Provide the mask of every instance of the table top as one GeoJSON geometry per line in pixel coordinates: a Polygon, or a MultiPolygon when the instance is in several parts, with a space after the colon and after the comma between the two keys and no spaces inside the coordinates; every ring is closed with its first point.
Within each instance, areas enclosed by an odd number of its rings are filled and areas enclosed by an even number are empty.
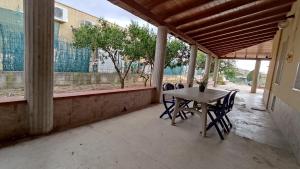
{"type": "Polygon", "coordinates": [[[200,92],[198,87],[194,87],[190,88],[186,88],[173,90],[165,91],[162,93],[164,94],[172,96],[183,99],[191,100],[195,101],[199,103],[209,103],[214,102],[225,97],[229,92],[224,90],[214,89],[205,89],[205,91],[204,92],[200,92]]]}

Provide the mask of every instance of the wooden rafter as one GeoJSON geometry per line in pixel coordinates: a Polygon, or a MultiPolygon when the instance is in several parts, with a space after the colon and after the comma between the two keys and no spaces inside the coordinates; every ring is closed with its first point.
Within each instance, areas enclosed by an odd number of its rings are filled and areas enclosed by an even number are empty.
{"type": "Polygon", "coordinates": [[[278,22],[284,19],[285,18],[285,14],[283,14],[276,17],[273,17],[269,19],[265,19],[257,20],[247,23],[239,25],[232,26],[230,27],[226,27],[219,29],[212,30],[211,32],[197,34],[197,35],[192,38],[196,39],[215,38],[217,38],[221,36],[226,36],[227,34],[236,33],[243,31],[245,31],[251,29],[258,29],[262,27],[278,25],[278,22]]]}
{"type": "MultiPolygon", "coordinates": [[[[211,0],[189,0],[190,3],[185,4],[181,6],[177,6],[177,8],[172,8],[163,14],[161,12],[157,12],[160,14],[162,20],[166,21],[168,24],[168,18],[169,18],[175,15],[181,14],[185,12],[195,8],[200,7],[205,4],[209,2],[211,2],[211,0]]],[[[175,4],[176,3],[172,1],[174,0],[167,0],[163,2],[158,6],[156,6],[157,10],[160,6],[166,6],[170,7],[170,6],[175,4]]],[[[156,12],[155,7],[153,11],[154,12],[156,12]]]]}
{"type": "Polygon", "coordinates": [[[263,34],[269,33],[273,33],[275,34],[278,29],[277,27],[266,27],[268,28],[260,29],[244,33],[239,33],[233,34],[229,36],[225,36],[224,38],[218,38],[210,40],[202,40],[202,39],[198,41],[200,43],[204,45],[206,45],[212,43],[227,42],[234,39],[235,40],[239,40],[239,38],[243,38],[259,36],[263,34]]]}
{"type": "MultiPolygon", "coordinates": [[[[181,12],[173,13],[173,16],[171,14],[169,18],[166,18],[166,22],[170,22],[170,24],[180,25],[183,24],[187,23],[192,22],[195,20],[199,20],[205,18],[209,16],[215,15],[222,12],[239,7],[240,6],[253,2],[255,1],[251,0],[237,0],[239,1],[233,0],[235,1],[224,1],[224,2],[211,7],[212,8],[207,8],[204,10],[197,10],[200,11],[192,15],[188,15],[185,17],[178,19],[171,19],[173,18],[179,15],[179,16],[183,14],[181,13],[187,13],[188,11],[186,10],[181,12]],[[177,15],[174,16],[174,13],[175,14],[177,15]]],[[[202,4],[201,4],[194,6],[193,9],[196,9],[202,6],[202,4]]]]}
{"type": "Polygon", "coordinates": [[[286,0],[282,1],[278,0],[269,0],[265,1],[257,1],[258,4],[252,5],[246,8],[239,10],[235,10],[232,12],[223,15],[219,15],[213,18],[199,20],[195,20],[192,22],[188,24],[182,25],[178,24],[174,25],[179,29],[185,32],[186,32],[196,29],[194,28],[202,27],[206,25],[211,25],[217,23],[225,22],[236,18],[247,17],[245,16],[267,15],[264,13],[275,11],[281,8],[283,8],[287,6],[290,6],[291,3],[295,1],[296,0],[286,0]]]}
{"type": "MultiPolygon", "coordinates": [[[[236,45],[233,45],[233,46],[222,49],[215,50],[216,53],[219,54],[224,54],[222,55],[226,54],[241,50],[242,49],[243,49],[253,46],[257,44],[256,42],[250,42],[248,43],[236,45]]],[[[272,39],[265,39],[257,41],[258,43],[262,43],[270,40],[272,39]]]]}
{"type": "Polygon", "coordinates": [[[247,36],[239,38],[234,38],[230,40],[220,42],[216,43],[211,43],[204,46],[211,48],[210,47],[218,46],[222,46],[231,44],[245,41],[249,40],[253,40],[258,39],[265,37],[271,37],[275,35],[276,33],[276,31],[272,32],[268,32],[264,33],[251,36],[247,36]]]}
{"type": "Polygon", "coordinates": [[[199,42],[204,41],[202,42],[207,41],[215,39],[219,39],[234,35],[242,34],[247,33],[253,32],[257,31],[261,29],[273,28],[277,28],[278,26],[277,22],[272,22],[274,23],[268,23],[260,25],[253,27],[249,27],[244,29],[240,29],[235,31],[231,31],[226,33],[209,36],[206,36],[194,38],[195,40],[199,40],[199,42]]]}
{"type": "Polygon", "coordinates": [[[284,4],[284,5],[273,7],[275,8],[269,8],[263,11],[258,12],[256,13],[252,13],[248,15],[239,17],[235,17],[227,18],[219,17],[215,19],[209,20],[208,21],[201,24],[198,24],[194,27],[190,29],[178,29],[184,32],[188,35],[192,36],[203,33],[212,31],[210,30],[213,29],[221,29],[225,27],[229,27],[243,24],[249,22],[273,16],[281,13],[285,13],[289,11],[291,9],[290,8],[289,4],[284,4]]]}
{"type": "Polygon", "coordinates": [[[226,44],[215,46],[209,47],[214,51],[219,51],[225,49],[235,49],[235,47],[243,46],[244,45],[253,44],[253,45],[257,44],[273,39],[273,36],[263,36],[265,37],[260,37],[251,39],[241,40],[243,41],[238,41],[226,44]]]}

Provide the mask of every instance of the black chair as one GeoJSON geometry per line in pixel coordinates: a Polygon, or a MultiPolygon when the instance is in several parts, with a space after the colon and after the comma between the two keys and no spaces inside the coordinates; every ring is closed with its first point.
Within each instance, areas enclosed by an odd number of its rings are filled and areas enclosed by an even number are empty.
{"type": "MultiPolygon", "coordinates": [[[[163,116],[168,115],[169,118],[172,119],[172,114],[174,111],[175,102],[175,98],[174,97],[168,98],[167,99],[168,95],[167,97],[164,93],[162,96],[163,102],[164,108],[165,106],[165,110],[160,116],[161,119],[163,116]]],[[[162,87],[163,92],[164,91],[173,90],[175,89],[175,86],[173,84],[169,83],[164,83],[162,87]]],[[[185,118],[183,114],[181,113],[183,112],[179,112],[177,116],[177,117],[181,117],[182,120],[186,119],[185,118]]]]}
{"type": "Polygon", "coordinates": [[[236,94],[237,94],[238,90],[234,90],[230,96],[229,100],[228,107],[224,116],[226,120],[229,124],[230,128],[234,127],[233,126],[231,122],[230,121],[230,120],[227,115],[233,108],[236,94]]]}
{"type": "Polygon", "coordinates": [[[181,89],[185,87],[182,83],[176,83],[175,85],[175,89],[181,89]]]}
{"type": "Polygon", "coordinates": [[[218,133],[218,134],[223,141],[224,139],[224,137],[221,130],[220,129],[219,125],[221,126],[225,133],[229,133],[230,131],[230,130],[227,124],[224,119],[224,117],[226,114],[228,108],[229,102],[230,93],[228,93],[224,98],[222,102],[220,101],[218,101],[216,105],[210,105],[208,108],[208,116],[210,117],[211,121],[207,127],[206,130],[208,130],[212,127],[214,126],[216,129],[218,133]],[[212,113],[213,111],[213,115],[212,113]]]}

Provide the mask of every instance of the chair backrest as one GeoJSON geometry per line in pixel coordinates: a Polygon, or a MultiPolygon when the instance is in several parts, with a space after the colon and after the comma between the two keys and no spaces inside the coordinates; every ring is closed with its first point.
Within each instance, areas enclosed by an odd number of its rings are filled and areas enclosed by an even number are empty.
{"type": "Polygon", "coordinates": [[[223,106],[222,104],[223,108],[228,109],[229,107],[229,100],[231,93],[230,91],[224,98],[223,101],[223,106]]]}
{"type": "Polygon", "coordinates": [[[172,90],[176,89],[175,88],[175,86],[173,84],[169,83],[164,83],[162,87],[163,91],[172,90]]]}
{"type": "Polygon", "coordinates": [[[235,97],[238,91],[234,91],[231,95],[229,101],[229,110],[232,110],[234,103],[235,97]]]}
{"type": "Polygon", "coordinates": [[[176,89],[180,89],[184,88],[184,85],[181,83],[176,83],[175,86],[176,89]]]}
{"type": "MultiPolygon", "coordinates": [[[[169,83],[165,83],[162,85],[162,89],[163,91],[174,90],[175,88],[175,86],[173,84],[169,83]]],[[[170,100],[170,97],[166,98],[166,95],[164,94],[163,93],[162,97],[164,104],[169,98],[170,100]]],[[[172,97],[171,98],[173,100],[176,98],[172,97]]]]}
{"type": "Polygon", "coordinates": [[[229,102],[230,92],[221,100],[223,101],[219,100],[217,103],[217,107],[218,107],[220,111],[225,111],[226,113],[229,108],[229,102]]]}

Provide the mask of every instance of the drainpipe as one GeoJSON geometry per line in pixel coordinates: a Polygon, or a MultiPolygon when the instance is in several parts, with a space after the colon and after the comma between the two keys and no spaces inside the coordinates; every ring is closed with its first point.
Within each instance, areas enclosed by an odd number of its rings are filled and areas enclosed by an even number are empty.
{"type": "Polygon", "coordinates": [[[275,56],[275,60],[274,67],[271,77],[270,84],[271,82],[268,95],[267,100],[266,108],[268,111],[269,103],[270,99],[272,90],[273,88],[273,81],[275,74],[276,68],[278,63],[278,59],[277,59],[279,51],[280,43],[281,43],[282,33],[282,29],[280,29],[279,32],[279,37],[277,47],[276,55],[272,55],[275,56]]]}

